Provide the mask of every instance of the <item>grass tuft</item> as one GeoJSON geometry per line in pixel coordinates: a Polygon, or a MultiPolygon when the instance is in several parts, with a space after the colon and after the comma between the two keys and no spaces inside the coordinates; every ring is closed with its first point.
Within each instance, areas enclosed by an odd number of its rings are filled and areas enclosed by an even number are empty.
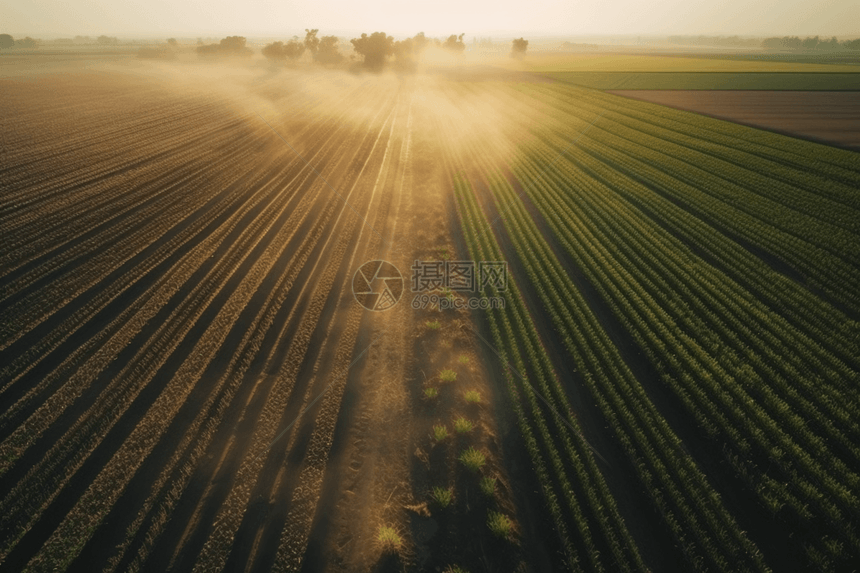
{"type": "Polygon", "coordinates": [[[472,447],[470,447],[461,453],[459,459],[467,469],[473,472],[476,472],[480,470],[486,462],[486,458],[484,454],[472,447]]]}
{"type": "Polygon", "coordinates": [[[453,488],[434,487],[431,493],[431,499],[442,508],[450,506],[454,499],[453,488]]]}
{"type": "Polygon", "coordinates": [[[464,434],[470,432],[474,427],[473,423],[466,419],[461,416],[454,420],[454,427],[455,431],[459,434],[464,434]]]}
{"type": "Polygon", "coordinates": [[[480,481],[479,486],[481,492],[485,495],[489,497],[494,497],[496,492],[496,478],[488,476],[484,476],[480,481]]]}
{"type": "Polygon", "coordinates": [[[403,541],[401,537],[393,527],[387,526],[380,526],[377,535],[377,540],[382,547],[383,552],[396,552],[400,550],[403,544],[403,541]]]}
{"type": "Polygon", "coordinates": [[[440,379],[444,382],[452,382],[456,380],[458,374],[454,370],[450,369],[444,369],[439,373],[440,379]]]}
{"type": "Polygon", "coordinates": [[[469,357],[466,355],[460,355],[458,358],[458,362],[461,364],[465,365],[469,363],[470,361],[469,357]]]}
{"type": "Polygon", "coordinates": [[[464,392],[463,396],[466,402],[470,404],[477,404],[481,403],[481,394],[477,391],[472,390],[470,391],[464,392]]]}
{"type": "Polygon", "coordinates": [[[432,387],[428,387],[424,389],[424,396],[429,399],[433,399],[437,397],[438,395],[438,388],[432,387]]]}
{"type": "Polygon", "coordinates": [[[506,515],[490,510],[488,517],[487,524],[491,532],[498,537],[506,539],[510,539],[513,532],[513,522],[506,515]]]}
{"type": "Polygon", "coordinates": [[[439,320],[435,320],[431,321],[429,320],[425,322],[425,326],[430,329],[433,330],[438,330],[441,326],[441,324],[439,320]]]}
{"type": "Polygon", "coordinates": [[[436,442],[440,442],[446,439],[449,435],[447,428],[443,425],[434,425],[433,428],[433,432],[434,438],[436,442]]]}

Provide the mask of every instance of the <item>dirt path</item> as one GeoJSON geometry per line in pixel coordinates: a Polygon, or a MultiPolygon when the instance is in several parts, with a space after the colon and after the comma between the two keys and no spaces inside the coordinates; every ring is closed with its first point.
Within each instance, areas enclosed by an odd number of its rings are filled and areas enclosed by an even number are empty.
{"type": "Polygon", "coordinates": [[[396,193],[384,235],[390,245],[380,257],[398,267],[405,281],[403,297],[394,308],[383,312],[364,312],[356,350],[377,337],[383,337],[350,372],[303,564],[302,571],[435,571],[451,565],[464,565],[470,570],[527,570],[523,547],[543,546],[534,539],[534,524],[522,524],[520,544],[490,538],[486,523],[489,508],[496,507],[519,522],[517,501],[507,470],[503,440],[510,437],[510,421],[503,422],[504,437],[498,425],[505,412],[496,412],[505,399],[503,387],[494,387],[470,326],[478,323],[465,311],[413,310],[410,280],[413,261],[468,257],[455,245],[456,219],[451,217],[450,184],[436,157],[441,153],[419,108],[406,99],[397,115],[398,127],[392,138],[393,167],[389,171],[385,192],[396,193]],[[495,477],[497,491],[494,502],[479,493],[476,476],[467,473],[456,458],[465,447],[475,447],[487,454],[487,464],[480,474],[495,477]],[[396,554],[385,553],[376,538],[380,526],[392,526],[403,539],[403,549],[396,554]],[[441,508],[429,499],[432,487],[449,487],[455,493],[451,507],[441,508]],[[473,421],[474,429],[465,435],[454,435],[453,421],[460,417],[473,421]],[[431,436],[436,425],[444,425],[452,435],[438,444],[431,436]],[[481,394],[481,404],[467,404],[462,397],[467,389],[481,394]],[[456,372],[456,382],[443,383],[438,373],[448,367],[456,372]],[[423,391],[430,386],[439,392],[438,396],[429,400],[423,391]],[[428,327],[428,322],[438,321],[438,327],[428,327]]]}

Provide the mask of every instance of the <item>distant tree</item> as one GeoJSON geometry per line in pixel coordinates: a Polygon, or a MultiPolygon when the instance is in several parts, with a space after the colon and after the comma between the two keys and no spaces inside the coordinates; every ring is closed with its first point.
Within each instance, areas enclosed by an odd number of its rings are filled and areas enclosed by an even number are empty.
{"type": "Polygon", "coordinates": [[[847,40],[842,43],[843,47],[853,50],[860,50],[860,39],[856,39],[854,40],[847,40]]]}
{"type": "Polygon", "coordinates": [[[802,46],[804,49],[811,50],[818,49],[820,41],[819,40],[819,36],[815,35],[817,36],[812,37],[808,37],[802,41],[802,46]]]}
{"type": "Polygon", "coordinates": [[[320,39],[317,37],[318,29],[305,29],[306,35],[304,40],[304,44],[307,49],[310,53],[313,60],[316,61],[317,57],[317,53],[319,48],[320,43],[320,39]]]}
{"type": "Polygon", "coordinates": [[[803,42],[800,38],[796,36],[790,37],[783,37],[783,46],[788,49],[795,50],[803,48],[803,42]]]}
{"type": "Polygon", "coordinates": [[[316,61],[323,64],[330,65],[341,63],[345,57],[339,52],[339,40],[335,35],[320,37],[318,48],[316,54],[316,61]]]}
{"type": "Polygon", "coordinates": [[[762,47],[769,49],[782,49],[789,50],[814,49],[818,43],[818,36],[803,40],[796,36],[785,36],[781,38],[776,37],[768,38],[762,41],[762,47]]]}
{"type": "MultiPolygon", "coordinates": [[[[369,36],[363,32],[360,38],[350,40],[354,47],[355,52],[363,56],[365,67],[374,70],[380,70],[384,67],[387,57],[395,54],[395,45],[393,37],[387,35],[383,32],[374,32],[369,36]]],[[[411,38],[409,48],[411,51],[411,38]]]]}
{"type": "Polygon", "coordinates": [[[220,39],[219,46],[222,51],[229,52],[243,52],[246,48],[246,38],[238,36],[230,36],[220,39]]]}
{"type": "Polygon", "coordinates": [[[415,40],[412,38],[407,38],[403,40],[394,42],[393,50],[395,61],[395,65],[398,69],[405,70],[413,70],[416,65],[416,57],[417,53],[415,40]]]}
{"type": "Polygon", "coordinates": [[[246,38],[239,36],[230,36],[220,40],[219,44],[208,44],[198,45],[196,49],[198,56],[207,58],[218,57],[243,56],[246,57],[252,55],[252,50],[246,46],[246,38]]]}
{"type": "Polygon", "coordinates": [[[114,45],[118,44],[118,38],[114,37],[109,37],[105,35],[102,35],[97,38],[97,42],[102,45],[114,45]]]}
{"type": "Polygon", "coordinates": [[[168,45],[172,48],[176,48],[178,47],[178,43],[176,39],[174,38],[171,38],[167,39],[167,41],[168,45]]]}
{"type": "Polygon", "coordinates": [[[269,44],[263,48],[262,53],[267,59],[276,62],[283,62],[288,59],[295,60],[301,56],[305,50],[305,45],[295,40],[291,40],[286,44],[280,41],[269,44]]]}
{"type": "Polygon", "coordinates": [[[422,31],[413,37],[394,42],[393,49],[395,66],[402,71],[413,71],[416,66],[416,61],[424,50],[431,44],[431,40],[427,38],[422,31]]]}
{"type": "Polygon", "coordinates": [[[294,38],[285,44],[284,49],[286,57],[292,60],[298,60],[302,55],[306,49],[305,45],[294,38]]]}
{"type": "Polygon", "coordinates": [[[78,35],[74,37],[74,42],[77,43],[87,44],[91,43],[92,39],[90,36],[84,36],[78,35]]]}
{"type": "Polygon", "coordinates": [[[442,46],[444,48],[454,53],[461,54],[464,52],[466,46],[463,40],[464,34],[460,34],[459,36],[453,35],[449,36],[442,46]]]}
{"type": "Polygon", "coordinates": [[[521,59],[525,56],[527,48],[529,42],[521,38],[519,39],[514,39],[512,43],[512,49],[510,54],[512,58],[521,59]]]}
{"type": "Polygon", "coordinates": [[[284,52],[284,42],[278,41],[265,45],[261,52],[263,56],[272,61],[282,61],[286,59],[284,52]]]}
{"type": "Polygon", "coordinates": [[[5,49],[12,48],[15,44],[14,38],[8,34],[0,34],[0,49],[5,49]]]}
{"type": "Polygon", "coordinates": [[[417,55],[424,51],[426,47],[428,47],[431,41],[425,36],[424,32],[420,32],[415,35],[412,41],[414,53],[417,55]]]}
{"type": "Polygon", "coordinates": [[[28,36],[21,40],[17,40],[14,46],[26,49],[35,49],[39,47],[39,41],[32,38],[28,36]]]}
{"type": "Polygon", "coordinates": [[[208,58],[213,58],[218,56],[220,52],[218,44],[203,44],[197,46],[196,51],[199,57],[208,58]]]}
{"type": "Polygon", "coordinates": [[[766,49],[778,49],[782,47],[781,38],[773,37],[769,37],[771,38],[766,38],[762,41],[761,46],[766,49]]]}

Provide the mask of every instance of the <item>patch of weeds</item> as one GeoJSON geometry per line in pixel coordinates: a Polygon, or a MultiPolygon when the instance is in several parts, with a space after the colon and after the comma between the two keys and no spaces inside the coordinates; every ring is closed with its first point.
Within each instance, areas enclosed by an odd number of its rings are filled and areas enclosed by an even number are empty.
{"type": "Polygon", "coordinates": [[[425,325],[428,329],[433,330],[438,330],[441,326],[441,324],[439,320],[435,320],[431,321],[429,320],[425,322],[425,325]]]}
{"type": "Polygon", "coordinates": [[[447,248],[441,248],[439,251],[439,258],[443,260],[449,260],[451,256],[447,248]]]}
{"type": "Polygon", "coordinates": [[[462,417],[458,417],[458,418],[454,420],[454,427],[455,431],[459,434],[464,434],[470,432],[474,427],[472,422],[462,417]]]}
{"type": "Polygon", "coordinates": [[[456,380],[458,374],[454,370],[450,369],[444,369],[439,373],[440,379],[444,382],[452,382],[456,380]]]}
{"type": "Polygon", "coordinates": [[[491,532],[498,537],[505,539],[510,539],[513,532],[513,522],[507,516],[502,513],[490,510],[488,517],[487,524],[491,532]]]}
{"type": "Polygon", "coordinates": [[[476,472],[480,470],[486,462],[486,458],[484,454],[472,447],[470,447],[461,453],[459,459],[467,469],[473,472],[476,472]]]}
{"type": "Polygon", "coordinates": [[[442,508],[450,506],[454,499],[453,488],[434,487],[431,493],[431,499],[442,508]]]}
{"type": "Polygon", "coordinates": [[[460,355],[458,358],[458,362],[461,364],[465,365],[469,363],[470,361],[469,357],[466,355],[460,355]]]}
{"type": "Polygon", "coordinates": [[[485,495],[489,497],[494,497],[496,492],[496,478],[488,476],[485,476],[480,480],[479,485],[480,491],[485,495]]]}
{"type": "Polygon", "coordinates": [[[389,553],[398,552],[401,548],[403,544],[402,538],[393,527],[387,526],[380,526],[377,535],[377,540],[380,544],[384,553],[389,553]]]}
{"type": "Polygon", "coordinates": [[[455,565],[453,566],[449,566],[445,569],[443,573],[468,573],[468,571],[460,566],[455,565]]]}
{"type": "Polygon", "coordinates": [[[449,435],[447,428],[443,425],[434,425],[433,428],[433,436],[437,443],[445,440],[449,435]]]}
{"type": "Polygon", "coordinates": [[[438,395],[438,388],[432,387],[428,387],[424,389],[424,396],[428,399],[435,399],[438,395]]]}
{"type": "Polygon", "coordinates": [[[477,404],[481,403],[481,394],[477,391],[472,390],[470,391],[464,392],[463,396],[466,402],[470,404],[477,404]]]}

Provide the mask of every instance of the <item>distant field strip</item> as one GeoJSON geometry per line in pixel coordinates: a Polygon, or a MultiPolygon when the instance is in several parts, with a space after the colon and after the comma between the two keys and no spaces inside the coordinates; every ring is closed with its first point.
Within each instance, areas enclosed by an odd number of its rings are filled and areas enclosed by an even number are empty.
{"type": "Polygon", "coordinates": [[[820,91],[775,91],[677,90],[613,90],[609,93],[740,123],[745,125],[803,138],[860,152],[860,92],[820,91]]]}
{"type": "Polygon", "coordinates": [[[541,72],[544,76],[583,87],[604,90],[783,90],[810,91],[814,90],[831,91],[860,91],[860,72],[834,73],[820,72],[812,73],[790,72],[674,72],[668,71],[642,72],[586,71],[565,71],[563,72],[541,72]]]}
{"type": "Polygon", "coordinates": [[[811,73],[859,73],[860,67],[855,63],[837,63],[760,60],[723,58],[717,56],[705,57],[669,55],[602,53],[573,54],[569,53],[536,52],[530,54],[524,63],[527,67],[536,72],[619,72],[630,73],[653,72],[711,72],[752,73],[780,72],[811,73]]]}

